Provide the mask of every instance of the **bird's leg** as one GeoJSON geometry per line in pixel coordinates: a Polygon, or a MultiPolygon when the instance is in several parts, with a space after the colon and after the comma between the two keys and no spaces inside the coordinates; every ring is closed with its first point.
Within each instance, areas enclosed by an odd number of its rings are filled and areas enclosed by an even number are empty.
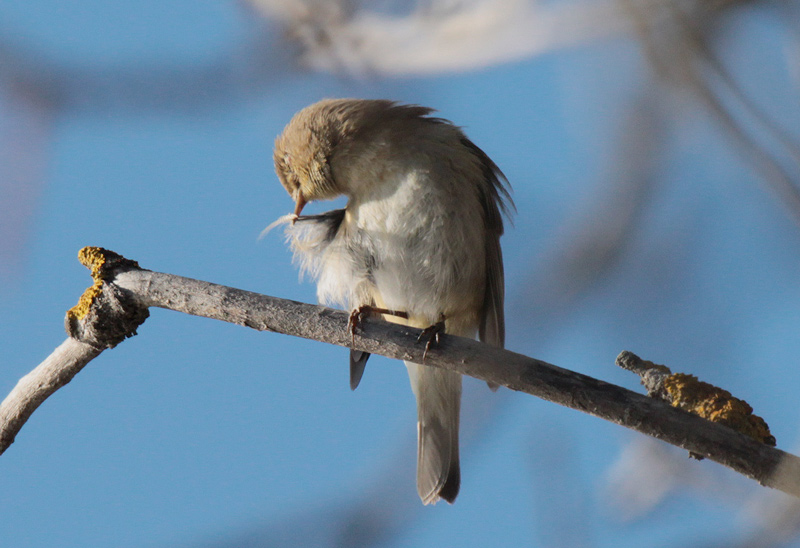
{"type": "Polygon", "coordinates": [[[348,323],[348,329],[351,335],[353,345],[356,332],[365,318],[372,316],[389,315],[405,319],[408,319],[408,313],[403,311],[397,311],[384,308],[376,307],[372,305],[361,305],[351,311],[348,323]]]}
{"type": "Polygon", "coordinates": [[[445,317],[442,313],[438,322],[425,328],[418,337],[417,342],[421,342],[422,340],[426,340],[425,349],[423,355],[423,365],[428,352],[435,342],[437,345],[440,341],[440,335],[445,332],[445,317]]]}

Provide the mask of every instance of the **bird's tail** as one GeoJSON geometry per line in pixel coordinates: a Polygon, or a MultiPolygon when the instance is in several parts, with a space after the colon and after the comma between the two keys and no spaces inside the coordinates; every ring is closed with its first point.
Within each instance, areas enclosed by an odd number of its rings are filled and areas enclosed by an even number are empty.
{"type": "Polygon", "coordinates": [[[453,503],[460,489],[460,474],[458,438],[461,391],[461,375],[444,369],[409,362],[405,362],[408,369],[412,388],[417,398],[418,420],[418,443],[417,484],[419,496],[424,504],[436,503],[440,498],[453,503]]]}

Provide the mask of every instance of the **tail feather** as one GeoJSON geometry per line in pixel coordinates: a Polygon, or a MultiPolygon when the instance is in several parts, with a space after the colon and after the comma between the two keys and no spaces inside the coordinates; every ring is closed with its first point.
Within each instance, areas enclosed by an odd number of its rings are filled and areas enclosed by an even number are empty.
{"type": "Polygon", "coordinates": [[[418,420],[418,447],[417,480],[418,493],[424,504],[436,503],[440,498],[453,503],[460,489],[460,473],[458,439],[461,387],[461,375],[450,371],[418,364],[407,362],[412,388],[417,398],[418,420]]]}

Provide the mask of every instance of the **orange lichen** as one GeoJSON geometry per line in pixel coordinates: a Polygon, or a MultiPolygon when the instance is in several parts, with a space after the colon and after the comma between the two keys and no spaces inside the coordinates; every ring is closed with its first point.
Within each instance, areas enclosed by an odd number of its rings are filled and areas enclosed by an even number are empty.
{"type": "Polygon", "coordinates": [[[723,424],[768,445],[774,446],[777,442],[771,434],[768,425],[761,417],[754,415],[752,407],[745,401],[732,396],[730,392],[710,384],[698,380],[695,376],[682,373],[674,373],[663,380],[663,387],[668,396],[667,400],[674,406],[685,410],[714,422],[723,424]]]}

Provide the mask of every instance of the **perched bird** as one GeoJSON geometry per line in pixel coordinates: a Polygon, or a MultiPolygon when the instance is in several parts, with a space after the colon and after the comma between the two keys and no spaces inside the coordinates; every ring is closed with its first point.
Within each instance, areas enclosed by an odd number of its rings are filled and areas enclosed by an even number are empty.
{"type": "MultiPolygon", "coordinates": [[[[444,332],[473,338],[477,332],[481,340],[498,347],[504,346],[504,275],[499,239],[503,232],[503,214],[513,207],[506,179],[492,160],[449,121],[429,116],[433,109],[383,100],[328,99],[298,111],[275,142],[274,161],[278,178],[297,204],[293,215],[283,218],[296,260],[317,279],[319,301],[359,311],[372,306],[389,321],[425,328],[444,322],[444,332]],[[300,216],[305,205],[310,201],[332,199],[342,195],[348,197],[347,207],[318,215],[300,216]]],[[[406,361],[418,411],[417,490],[424,504],[455,500],[460,486],[458,440],[461,382],[459,373],[406,361]]],[[[358,385],[369,354],[351,350],[351,389],[358,385]]]]}

